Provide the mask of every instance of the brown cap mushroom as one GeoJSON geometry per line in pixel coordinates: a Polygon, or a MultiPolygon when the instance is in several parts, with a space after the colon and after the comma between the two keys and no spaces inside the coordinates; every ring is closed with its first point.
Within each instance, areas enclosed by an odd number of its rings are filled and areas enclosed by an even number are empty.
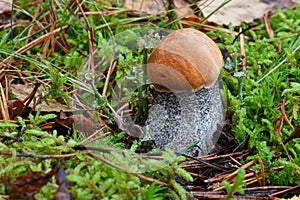
{"type": "Polygon", "coordinates": [[[154,49],[147,63],[147,73],[151,82],[155,84],[156,90],[163,92],[182,92],[195,91],[205,87],[209,87],[213,85],[217,79],[221,70],[223,61],[221,52],[213,40],[212,40],[202,32],[189,28],[177,30],[165,37],[161,43],[154,49]]]}

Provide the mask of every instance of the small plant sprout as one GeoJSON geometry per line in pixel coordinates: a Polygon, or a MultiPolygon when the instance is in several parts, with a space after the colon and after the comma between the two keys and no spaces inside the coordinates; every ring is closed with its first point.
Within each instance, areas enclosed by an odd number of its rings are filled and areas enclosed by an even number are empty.
{"type": "Polygon", "coordinates": [[[225,200],[229,200],[233,198],[232,197],[236,192],[242,195],[245,193],[242,187],[244,186],[243,179],[244,181],[245,171],[242,167],[238,172],[236,177],[235,177],[234,181],[232,185],[227,181],[226,180],[222,181],[222,185],[224,186],[227,191],[227,195],[225,199],[225,200]]]}

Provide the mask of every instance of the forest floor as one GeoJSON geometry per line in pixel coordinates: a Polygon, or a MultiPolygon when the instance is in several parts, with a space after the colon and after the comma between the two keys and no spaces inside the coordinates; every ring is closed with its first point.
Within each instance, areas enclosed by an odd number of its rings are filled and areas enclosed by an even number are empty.
{"type": "MultiPolygon", "coordinates": [[[[2,1],[0,14],[0,199],[161,199],[263,199],[300,198],[300,54],[300,4],[292,3],[284,8],[274,9],[258,18],[243,20],[235,18],[234,23],[221,24],[222,15],[210,21],[209,15],[201,13],[201,5],[183,0],[190,15],[182,14],[171,1],[160,7],[144,6],[142,11],[117,1],[42,1],[18,1],[12,4],[2,1]],[[153,86],[143,74],[149,55],[165,34],[181,28],[192,28],[203,32],[216,42],[223,54],[224,65],[220,75],[226,107],[225,122],[214,151],[206,155],[193,157],[169,150],[153,150],[151,142],[146,142],[133,136],[126,125],[131,122],[141,126],[146,119],[152,99],[153,86]],[[163,12],[153,12],[154,8],[161,8],[163,12]],[[135,78],[141,74],[143,79],[135,78]]],[[[217,14],[212,9],[211,16],[217,14]]]]}

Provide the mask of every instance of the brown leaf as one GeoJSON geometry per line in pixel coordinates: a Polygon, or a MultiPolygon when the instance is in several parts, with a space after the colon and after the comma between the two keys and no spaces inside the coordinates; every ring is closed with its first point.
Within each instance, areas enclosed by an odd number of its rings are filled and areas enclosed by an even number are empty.
{"type": "Polygon", "coordinates": [[[97,128],[95,122],[91,119],[87,117],[82,114],[76,114],[78,115],[73,115],[69,118],[72,118],[74,120],[75,126],[77,130],[86,134],[92,134],[96,129],[97,128]]]}
{"type": "Polygon", "coordinates": [[[142,0],[134,1],[130,0],[126,0],[124,3],[124,4],[127,9],[139,11],[147,13],[156,14],[166,13],[165,12],[165,8],[164,10],[163,3],[162,4],[161,0],[157,1],[142,0]]]}
{"type": "Polygon", "coordinates": [[[29,198],[33,196],[34,194],[38,193],[43,186],[46,185],[49,179],[53,175],[57,172],[58,168],[54,168],[54,169],[47,173],[41,172],[34,172],[30,171],[25,174],[22,176],[16,178],[16,180],[11,182],[10,185],[10,192],[9,192],[12,198],[16,199],[23,198],[29,198]]]}
{"type": "Polygon", "coordinates": [[[5,12],[10,12],[12,7],[12,0],[1,0],[0,3],[0,14],[3,14],[5,12]]]}
{"type": "Polygon", "coordinates": [[[66,133],[61,135],[67,135],[68,131],[72,129],[73,125],[74,124],[77,131],[81,132],[88,135],[89,134],[91,134],[96,131],[97,127],[96,122],[82,114],[76,114],[69,116],[68,116],[62,111],[61,110],[59,117],[59,118],[52,119],[58,124],[55,127],[56,130],[60,133],[66,133]],[[65,129],[67,130],[62,130],[65,129]]]}
{"type": "Polygon", "coordinates": [[[11,19],[11,14],[12,4],[12,0],[0,0],[0,25],[7,24],[9,24],[11,19]]]}
{"type": "MultiPolygon", "coordinates": [[[[300,3],[300,0],[280,0],[276,1],[272,0],[254,0],[250,1],[240,0],[231,1],[216,12],[207,20],[220,24],[228,24],[231,22],[234,26],[240,25],[241,22],[251,22],[257,18],[261,18],[265,14],[279,7],[283,8],[288,7],[294,6],[295,2],[300,3]]],[[[163,0],[158,0],[154,1],[150,0],[127,0],[124,4],[127,9],[129,9],[152,14],[161,14],[166,12],[166,11],[163,5],[163,0]]],[[[176,11],[180,19],[181,18],[188,18],[195,15],[189,4],[187,0],[173,0],[176,7],[176,11]]],[[[203,14],[207,16],[220,6],[224,1],[209,0],[207,1],[199,1],[198,6],[203,14]]]]}
{"type": "MultiPolygon", "coordinates": [[[[61,104],[55,100],[48,100],[46,104],[46,102],[43,102],[36,107],[41,107],[43,112],[60,112],[60,110],[62,110],[66,112],[71,112],[72,110],[66,106],[61,104]]],[[[27,97],[29,96],[33,89],[34,88],[27,85],[19,84],[13,84],[12,86],[11,84],[11,89],[12,93],[16,96],[17,99],[23,100],[27,97]]],[[[36,93],[34,98],[38,98],[38,93],[36,93]]],[[[33,105],[33,101],[32,101],[29,106],[32,107],[33,105]]],[[[40,88],[39,90],[41,90],[40,88]]]]}
{"type": "Polygon", "coordinates": [[[65,112],[64,113],[61,109],[59,116],[59,119],[64,120],[66,120],[68,117],[65,112]]]}
{"type": "MultiPolygon", "coordinates": [[[[207,20],[209,21],[215,22],[219,24],[228,24],[231,22],[234,26],[240,25],[241,22],[252,22],[254,19],[263,17],[263,15],[269,12],[274,10],[275,8],[282,7],[282,8],[294,5],[293,1],[294,2],[300,2],[299,0],[283,0],[279,1],[269,0],[254,0],[250,1],[240,0],[235,0],[230,2],[220,9],[207,20]]],[[[205,1],[207,2],[202,4],[200,0],[200,8],[205,16],[206,16],[216,9],[217,7],[221,5],[223,1],[205,1]]]]}
{"type": "Polygon", "coordinates": [[[67,175],[63,168],[60,167],[55,177],[56,181],[59,186],[59,187],[55,195],[55,200],[70,200],[71,198],[71,196],[69,192],[67,192],[67,188],[68,189],[72,186],[71,184],[66,178],[67,175]]]}
{"type": "Polygon", "coordinates": [[[10,100],[6,103],[8,104],[8,109],[10,117],[10,119],[14,119],[15,117],[19,115],[23,112],[24,106],[23,102],[19,100],[10,100]]]}
{"type": "MultiPolygon", "coordinates": [[[[163,2],[162,0],[155,0],[157,1],[149,0],[138,0],[136,1],[128,0],[124,2],[125,7],[130,10],[136,10],[136,11],[148,13],[153,14],[159,14],[166,13],[166,11],[164,7],[163,2]]],[[[193,15],[194,14],[192,9],[189,7],[189,3],[187,1],[183,0],[174,0],[174,3],[176,7],[176,12],[179,17],[188,17],[193,15]]]]}
{"type": "Polygon", "coordinates": [[[288,7],[292,7],[294,4],[294,2],[298,2],[299,4],[299,1],[295,0],[275,0],[277,1],[271,0],[260,0],[264,3],[269,4],[273,6],[273,10],[278,8],[279,7],[283,8],[288,7]]]}

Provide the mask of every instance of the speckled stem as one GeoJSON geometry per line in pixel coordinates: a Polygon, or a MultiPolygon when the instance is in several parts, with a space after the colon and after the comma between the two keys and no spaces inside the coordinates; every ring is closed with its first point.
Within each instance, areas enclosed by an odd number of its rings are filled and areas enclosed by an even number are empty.
{"type": "Polygon", "coordinates": [[[153,104],[150,110],[148,118],[146,123],[148,131],[147,139],[154,140],[157,148],[168,148],[173,150],[179,152],[193,144],[198,142],[198,145],[187,152],[186,153],[190,155],[200,154],[201,155],[206,154],[212,148],[219,138],[220,133],[220,129],[223,125],[224,119],[224,104],[220,92],[218,80],[211,88],[203,88],[195,92],[177,93],[163,93],[155,92],[154,97],[153,104]]]}

